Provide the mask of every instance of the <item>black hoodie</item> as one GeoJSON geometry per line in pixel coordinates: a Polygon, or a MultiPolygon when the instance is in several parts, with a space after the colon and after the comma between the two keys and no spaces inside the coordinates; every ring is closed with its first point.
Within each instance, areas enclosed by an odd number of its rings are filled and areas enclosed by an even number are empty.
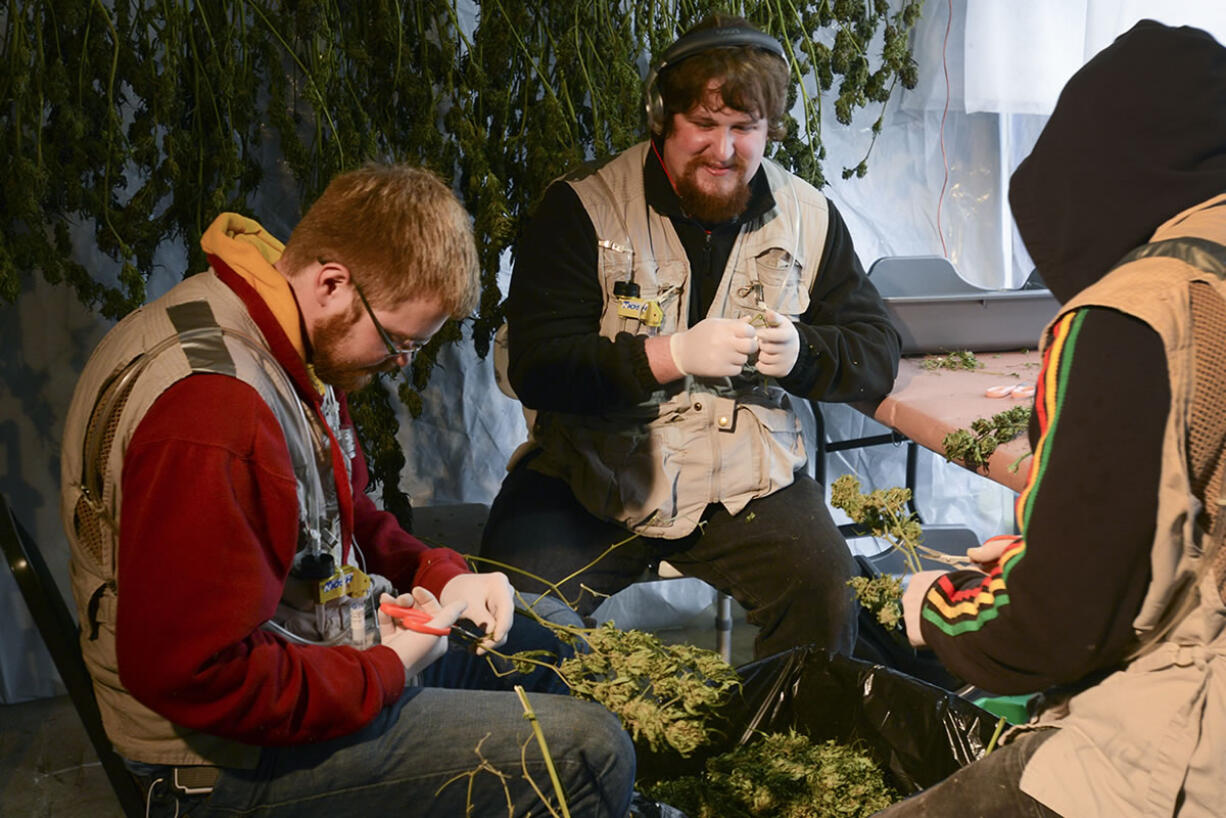
{"type": "Polygon", "coordinates": [[[1018,229],[1045,283],[1062,303],[1101,278],[1126,252],[1146,242],[1159,225],[1178,213],[1226,190],[1226,50],[1204,31],[1190,27],[1172,28],[1144,19],[1090,61],[1068,81],[1030,156],[1021,163],[1011,178],[1009,200],[1018,229]]]}
{"type": "MultiPolygon", "coordinates": [[[[1117,665],[1131,646],[1133,622],[1148,585],[1164,430],[1170,396],[1163,345],[1157,334],[1138,320],[1109,309],[1087,307],[1058,328],[1060,343],[1050,345],[1036,400],[1029,485],[1019,498],[1016,517],[1023,537],[992,576],[960,571],[935,584],[925,599],[923,636],[950,668],[972,683],[999,693],[1031,692],[1055,684],[1085,684],[1117,665]]],[[[1226,50],[1202,30],[1141,21],[1072,76],[1034,148],[1011,178],[1010,201],[1018,228],[1044,281],[1063,303],[1104,276],[1129,250],[1148,241],[1155,229],[1175,215],[1226,190],[1226,50]]]]}

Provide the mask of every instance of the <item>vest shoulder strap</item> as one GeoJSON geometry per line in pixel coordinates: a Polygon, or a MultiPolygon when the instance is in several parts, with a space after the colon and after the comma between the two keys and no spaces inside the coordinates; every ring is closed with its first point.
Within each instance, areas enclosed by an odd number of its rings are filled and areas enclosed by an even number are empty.
{"type": "Polygon", "coordinates": [[[1160,257],[1178,260],[1204,272],[1212,274],[1221,279],[1226,277],[1226,245],[1201,237],[1186,236],[1156,241],[1139,246],[1124,256],[1117,264],[1117,268],[1137,260],[1160,257]]]}

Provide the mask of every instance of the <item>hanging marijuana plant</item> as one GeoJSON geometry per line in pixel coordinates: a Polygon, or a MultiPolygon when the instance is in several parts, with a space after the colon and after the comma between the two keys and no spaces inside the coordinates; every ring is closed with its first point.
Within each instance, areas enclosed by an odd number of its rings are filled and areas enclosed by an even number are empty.
{"type": "MultiPolygon", "coordinates": [[[[73,288],[83,303],[114,320],[144,301],[156,251],[165,245],[187,249],[183,276],[205,269],[198,238],[218,212],[235,209],[267,222],[254,194],[266,180],[290,177],[299,201],[276,204],[278,217],[294,219],[336,173],[370,160],[407,161],[430,167],[452,181],[475,220],[483,293],[469,333],[482,356],[502,318],[497,278],[522,229],[524,218],[550,181],[584,160],[612,155],[644,137],[641,71],[685,29],[725,3],[708,0],[600,0],[590,3],[494,0],[398,0],[354,6],[331,0],[282,3],[265,0],[129,0],[32,0],[0,7],[0,298],[12,303],[30,275],[73,288]],[[73,259],[73,239],[86,232],[109,263],[94,270],[73,259]]],[[[775,158],[813,183],[822,184],[822,100],[845,125],[857,109],[886,103],[897,84],[913,87],[917,74],[908,39],[920,13],[921,0],[755,0],[733,8],[780,40],[794,69],[791,95],[801,115],[775,149],[775,158]]],[[[369,393],[356,399],[358,423],[387,503],[396,506],[400,455],[391,403],[369,393]]],[[[440,347],[464,337],[453,321],[418,356],[398,396],[414,414],[440,347]]],[[[882,119],[878,116],[863,160],[842,173],[861,176],[882,119]]]]}

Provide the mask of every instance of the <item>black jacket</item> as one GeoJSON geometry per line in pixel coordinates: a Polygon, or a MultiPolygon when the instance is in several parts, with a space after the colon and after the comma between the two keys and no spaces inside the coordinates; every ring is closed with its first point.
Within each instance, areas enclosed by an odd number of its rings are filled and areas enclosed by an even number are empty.
{"type": "MultiPolygon", "coordinates": [[[[639,404],[660,386],[650,372],[644,348],[645,337],[623,333],[611,341],[598,333],[603,298],[597,274],[597,238],[591,221],[570,184],[555,182],[547,191],[519,246],[506,307],[510,336],[510,381],[520,400],[530,408],[590,415],[639,404]]],[[[866,400],[888,394],[897,370],[900,342],[875,288],[864,273],[843,220],[831,203],[827,238],[812,289],[810,306],[797,325],[802,344],[796,367],[778,383],[792,394],[828,401],[866,400]]],[[[653,154],[644,168],[648,204],[670,218],[685,248],[691,267],[690,326],[707,313],[742,222],[768,211],[775,204],[761,169],[751,182],[751,199],[740,218],[720,225],[702,225],[685,216],[657,158],[653,154]]]]}

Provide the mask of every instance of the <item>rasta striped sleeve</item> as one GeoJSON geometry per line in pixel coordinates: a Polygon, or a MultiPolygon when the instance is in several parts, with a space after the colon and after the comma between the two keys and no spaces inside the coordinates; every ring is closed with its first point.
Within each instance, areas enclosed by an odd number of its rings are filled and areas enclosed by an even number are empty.
{"type": "Polygon", "coordinates": [[[1077,339],[1087,314],[1084,310],[1077,310],[1062,317],[1053,328],[1049,345],[1046,350],[1037,384],[1034,409],[1039,424],[1039,434],[1027,484],[1016,501],[1015,515],[1024,536],[1031,512],[1050,460],[1050,453],[1058,432],[1063,397],[1067,390],[1067,376],[1071,369],[1077,339]]]}
{"type": "Polygon", "coordinates": [[[1080,310],[1065,314],[1052,328],[1050,342],[1045,351],[1037,384],[1034,409],[1039,427],[1039,435],[1026,486],[1017,498],[1015,512],[1022,536],[1010,537],[1013,541],[1005,550],[987,577],[974,586],[959,588],[956,583],[960,579],[965,583],[965,575],[945,574],[934,583],[925,597],[921,618],[946,636],[952,637],[980,631],[987,623],[997,618],[1010,602],[1009,576],[1026,557],[1025,534],[1035,499],[1043,484],[1053,445],[1059,434],[1062,403],[1078,337],[1087,312],[1080,310]]]}

